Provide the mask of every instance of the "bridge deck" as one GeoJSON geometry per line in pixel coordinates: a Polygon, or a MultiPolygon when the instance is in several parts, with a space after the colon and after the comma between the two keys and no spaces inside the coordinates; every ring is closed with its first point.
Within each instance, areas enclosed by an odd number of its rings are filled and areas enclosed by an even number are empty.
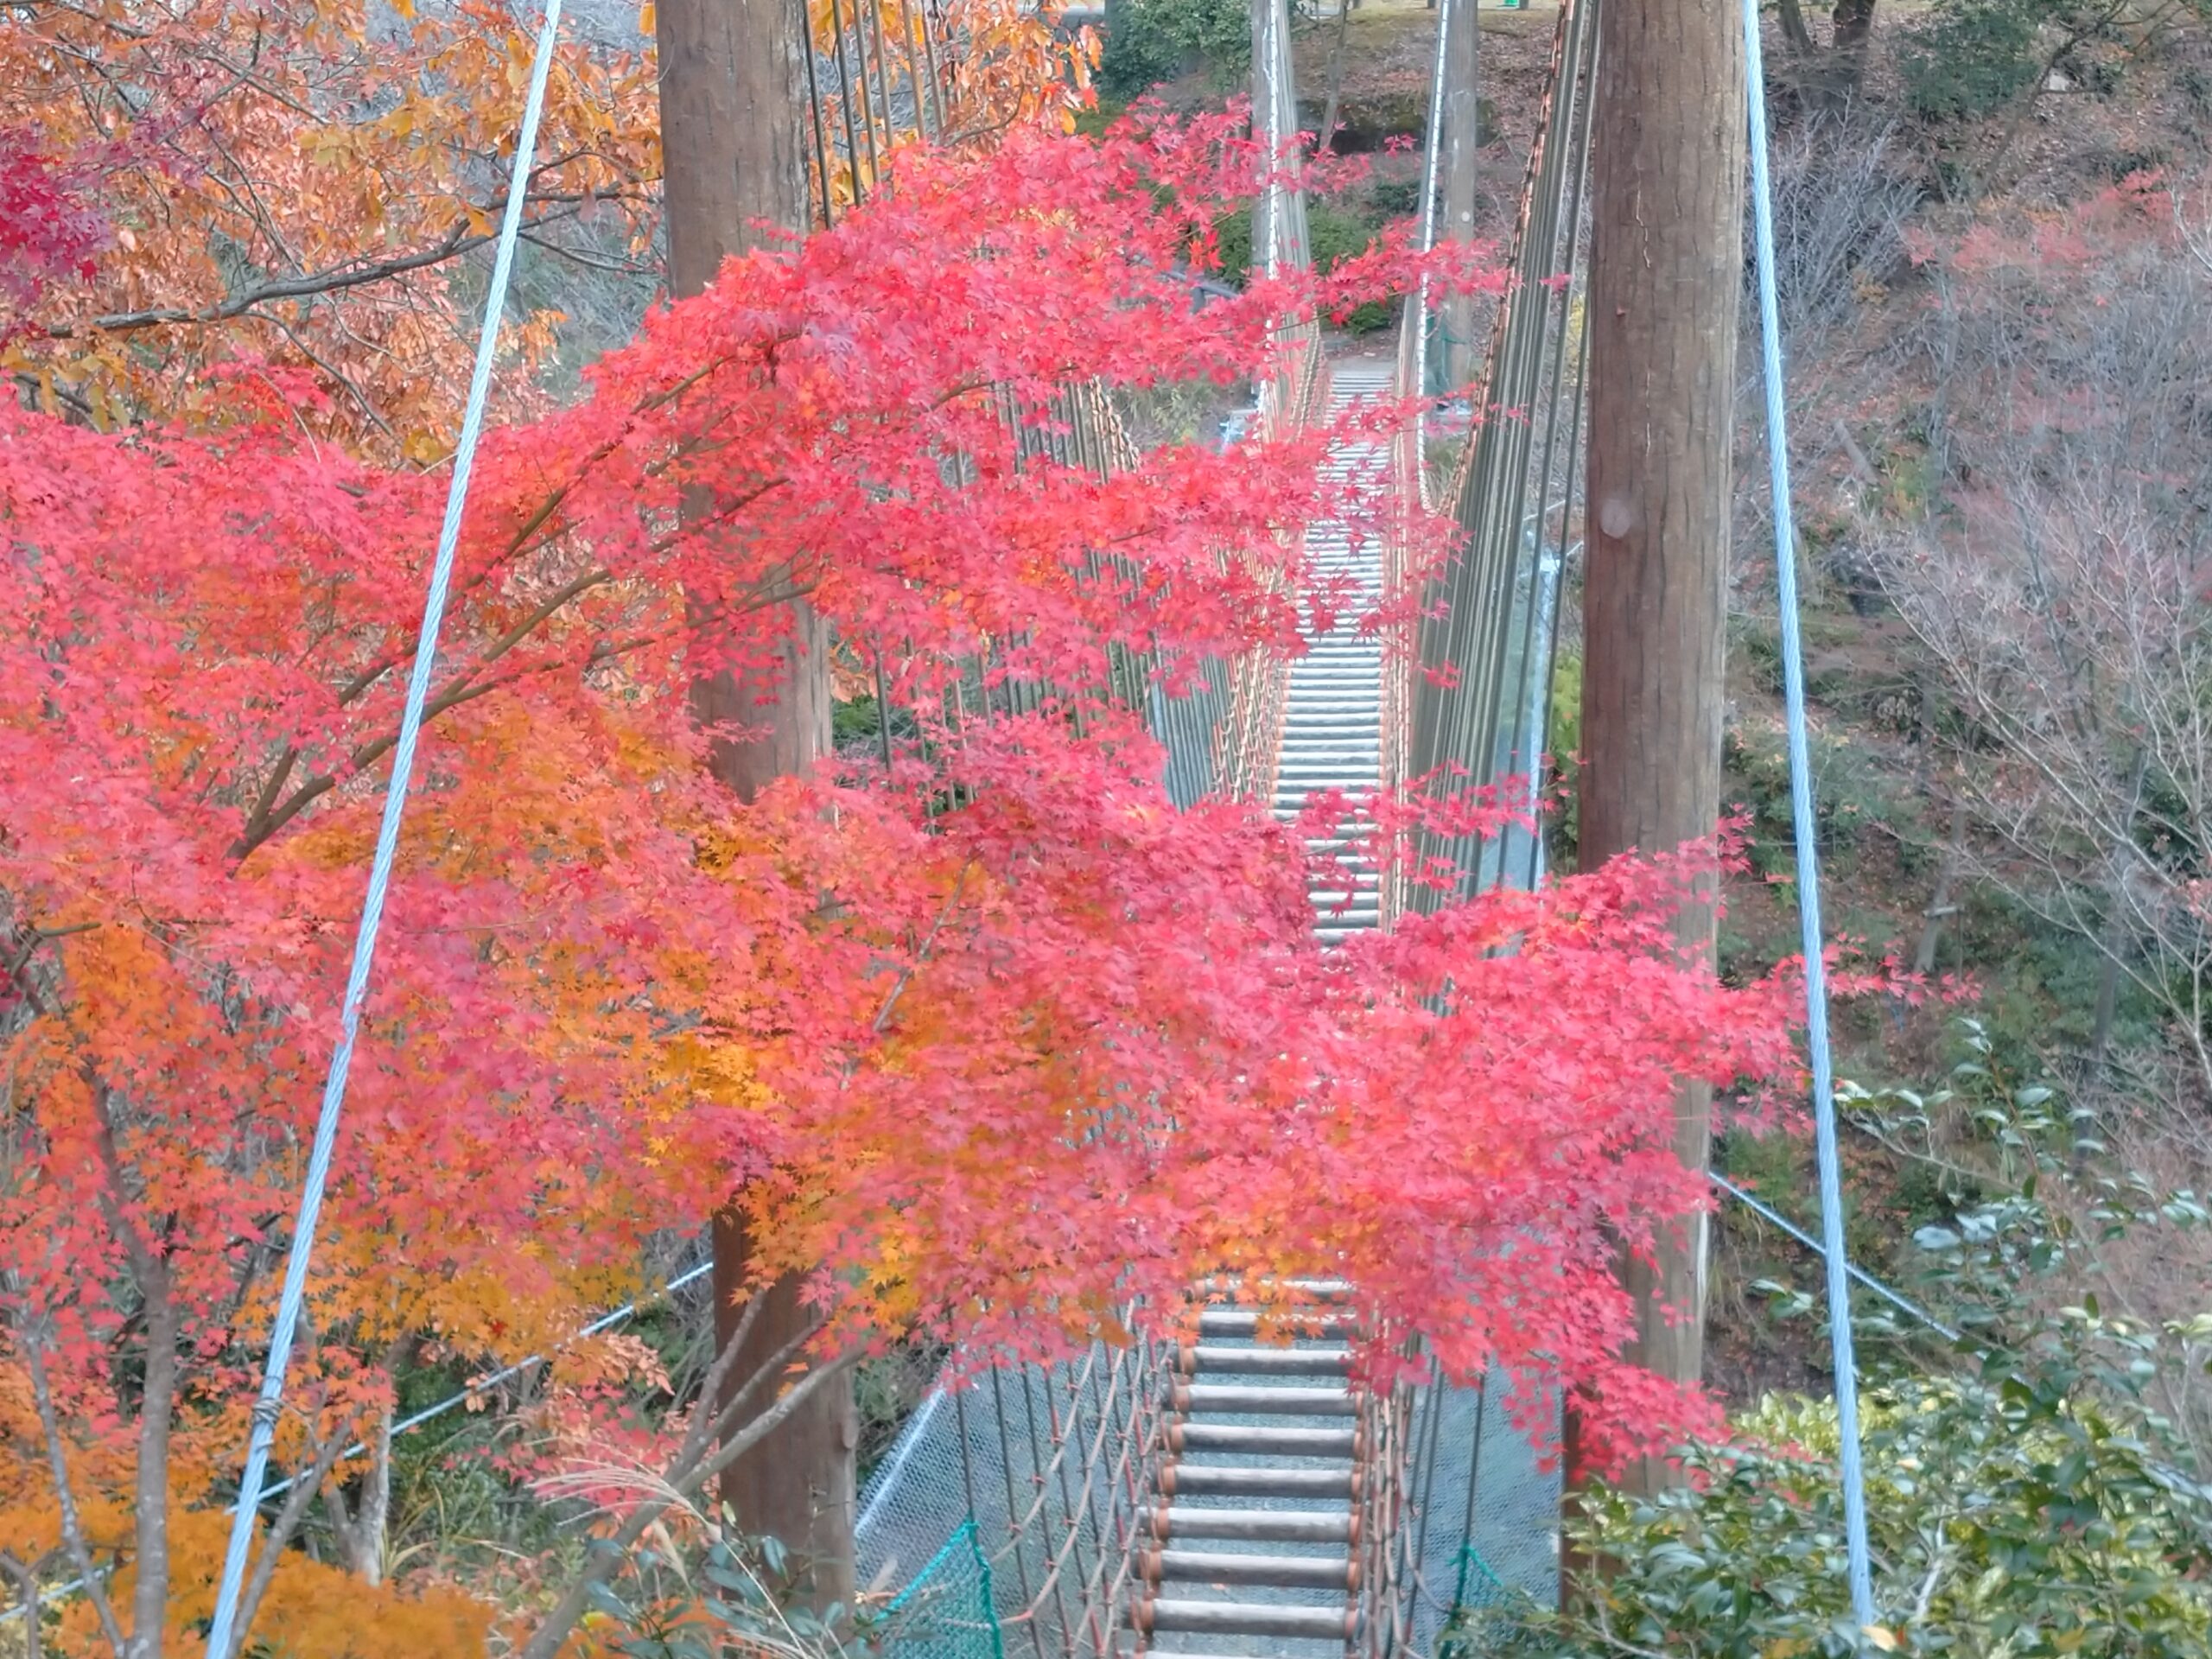
{"type": "MultiPolygon", "coordinates": [[[[1162,1471],[1132,1621],[1154,1652],[1218,1659],[1319,1659],[1347,1650],[1358,1605],[1354,1484],[1368,1413],[1344,1384],[1340,1333],[1283,1348],[1254,1342],[1248,1318],[1224,1306],[1204,1311],[1167,1424],[1170,1458],[1162,1471]]],[[[1321,575],[1344,579],[1338,613],[1290,667],[1272,808],[1280,818],[1294,818],[1316,791],[1370,791],[1380,784],[1383,659],[1380,639],[1359,625],[1382,596],[1382,546],[1343,521],[1320,521],[1306,530],[1306,552],[1321,575]]],[[[1372,865],[1333,839],[1313,844],[1335,852],[1343,877],[1318,883],[1313,893],[1318,937],[1331,944],[1379,925],[1379,887],[1372,865]]],[[[1385,489],[1391,457],[1387,443],[1362,440],[1339,442],[1324,467],[1332,480],[1385,489]]],[[[1332,366],[1332,414],[1390,389],[1393,365],[1382,359],[1343,359],[1332,366]]]]}
{"type": "MultiPolygon", "coordinates": [[[[1360,617],[1380,600],[1382,576],[1382,548],[1372,536],[1356,540],[1352,528],[1339,520],[1313,524],[1306,534],[1308,553],[1319,572],[1346,579],[1344,605],[1329,632],[1307,634],[1307,653],[1294,661],[1290,671],[1273,807],[1279,817],[1293,817],[1317,790],[1370,792],[1380,783],[1383,660],[1380,638],[1359,628],[1360,617]]],[[[1346,880],[1313,892],[1319,936],[1331,943],[1379,924],[1379,890],[1374,869],[1340,852],[1346,880]]],[[[1341,359],[1331,371],[1332,413],[1388,391],[1393,367],[1385,359],[1341,359]]],[[[1374,489],[1387,484],[1391,452],[1384,442],[1363,440],[1340,442],[1324,467],[1332,480],[1360,480],[1374,489]]]]}

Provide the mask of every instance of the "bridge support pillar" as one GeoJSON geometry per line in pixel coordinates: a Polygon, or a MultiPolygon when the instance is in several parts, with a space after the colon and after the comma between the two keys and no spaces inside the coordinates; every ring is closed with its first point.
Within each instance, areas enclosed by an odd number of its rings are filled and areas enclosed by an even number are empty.
{"type": "MultiPolygon", "coordinates": [[[[1601,10],[1592,156],[1593,238],[1587,314],[1591,328],[1580,856],[1584,869],[1630,849],[1657,854],[1713,832],[1719,810],[1727,575],[1745,168],[1745,55],[1738,17],[1710,0],[1605,0],[1601,10]]],[[[1706,1264],[1702,1225],[1662,1246],[1656,1267],[1623,1265],[1638,1319],[1628,1356],[1666,1377],[1692,1383],[1700,1378],[1706,1264]]],[[[1703,1171],[1711,1139],[1709,1091],[1685,1085],[1677,1097],[1675,1147],[1685,1165],[1703,1171]]],[[[1681,918],[1682,944],[1709,956],[1714,945],[1713,912],[1699,906],[1681,918]]],[[[1669,1483],[1669,1472],[1657,1462],[1632,1472],[1630,1484],[1647,1491],[1669,1483]]]]}

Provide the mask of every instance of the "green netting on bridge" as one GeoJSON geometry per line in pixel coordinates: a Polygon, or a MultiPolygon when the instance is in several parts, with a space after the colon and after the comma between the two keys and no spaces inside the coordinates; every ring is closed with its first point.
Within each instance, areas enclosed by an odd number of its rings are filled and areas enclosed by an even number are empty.
{"type": "Polygon", "coordinates": [[[973,1521],[963,1521],[912,1580],[892,1596],[869,1630],[869,1645],[876,1650],[939,1659],[1006,1659],[1006,1644],[994,1601],[992,1573],[979,1545],[973,1521]]]}
{"type": "MultiPolygon", "coordinates": [[[[1146,1444],[1167,1382],[1141,1351],[1097,1347],[1088,1359],[1061,1367],[1008,1367],[931,1394],[861,1492],[857,1532],[859,1580],[885,1610],[870,1645],[899,1659],[1001,1659],[1127,1651],[1125,1570],[1149,1494],[1146,1444]]],[[[1479,1389],[1424,1389],[1414,1406],[1401,1536],[1409,1569],[1404,1652],[1426,1656],[1464,1644],[1465,1633],[1531,1599],[1556,1599],[1559,1481],[1528,1439],[1479,1389]]]]}

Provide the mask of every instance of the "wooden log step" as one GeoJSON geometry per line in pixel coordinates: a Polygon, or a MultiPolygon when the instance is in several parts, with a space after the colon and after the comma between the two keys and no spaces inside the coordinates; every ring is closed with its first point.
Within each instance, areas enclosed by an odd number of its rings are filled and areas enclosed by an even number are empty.
{"type": "MultiPolygon", "coordinates": [[[[1301,1309],[1274,1314],[1270,1322],[1272,1331],[1292,1338],[1343,1338],[1348,1332],[1342,1319],[1316,1313],[1309,1318],[1301,1309]]],[[[1259,1331],[1262,1316],[1257,1310],[1225,1307],[1206,1307],[1200,1313],[1199,1329],[1204,1337],[1255,1338],[1259,1331]]]]}
{"type": "Polygon", "coordinates": [[[1220,1539],[1250,1542],[1357,1543],[1361,1536],[1361,1517],[1354,1513],[1216,1508],[1172,1505],[1147,1510],[1141,1525],[1155,1540],[1220,1539]]]}
{"type": "Polygon", "coordinates": [[[1179,1370],[1187,1376],[1208,1372],[1272,1376],[1343,1376],[1348,1370],[1350,1352],[1343,1348],[1317,1349],[1234,1348],[1206,1344],[1184,1345],[1179,1351],[1179,1370]]]}
{"type": "Polygon", "coordinates": [[[1208,1452],[1230,1454],[1356,1459],[1362,1453],[1361,1437],[1354,1428],[1319,1427],[1253,1427],[1200,1422],[1184,1422],[1169,1425],[1167,1443],[1173,1452],[1208,1452]]]}
{"type": "Polygon", "coordinates": [[[1357,1414],[1359,1395],[1345,1388],[1187,1383],[1174,1384],[1168,1401],[1173,1409],[1185,1416],[1201,1413],[1344,1416],[1357,1414]]]}
{"type": "Polygon", "coordinates": [[[1355,1642],[1358,1632],[1357,1611],[1347,1609],[1300,1607],[1277,1604],[1199,1601],[1148,1597],[1132,1609],[1132,1623],[1141,1633],[1189,1631],[1230,1636],[1268,1636],[1355,1642]]]}
{"type": "Polygon", "coordinates": [[[1359,1471],[1347,1466],[1330,1468],[1288,1467],[1255,1467],[1168,1463],[1158,1478],[1160,1494],[1169,1498],[1189,1496],[1329,1499],[1357,1498],[1363,1483],[1359,1471]]]}
{"type": "Polygon", "coordinates": [[[1139,1572],[1148,1584],[1174,1581],[1333,1589],[1356,1594],[1358,1584],[1358,1566],[1345,1556],[1292,1556],[1177,1549],[1140,1551],[1139,1572]]]}

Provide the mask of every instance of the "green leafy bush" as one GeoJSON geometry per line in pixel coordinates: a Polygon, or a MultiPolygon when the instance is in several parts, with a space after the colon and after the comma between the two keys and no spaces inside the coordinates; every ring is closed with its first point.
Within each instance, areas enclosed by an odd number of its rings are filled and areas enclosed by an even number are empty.
{"type": "Polygon", "coordinates": [[[1370,185],[1366,194],[1376,213],[1389,217],[1411,216],[1420,211],[1424,178],[1419,174],[1404,177],[1376,177],[1370,185]]]}
{"type": "Polygon", "coordinates": [[[1979,1659],[2177,1659],[2212,1652],[2212,1507],[2204,1428],[2190,1383],[2212,1363],[2212,1313],[2116,1319],[2082,1285],[2124,1286],[2113,1269],[2148,1251],[2197,1288],[2212,1211],[2191,1192],[2110,1167],[2090,1115],[2047,1084],[2004,1077],[1980,1027],[1966,1022],[1970,1054],[1936,1092],[1840,1090],[1842,1109],[1907,1160],[1939,1150],[1961,1176],[1942,1196],[1961,1206],[1916,1234],[1926,1289],[1961,1336],[1947,1374],[1897,1376],[1862,1395],[1861,1440],[1878,1624],[1863,1631],[1853,1623],[1846,1584],[1839,1430],[1833,1401],[1772,1396],[1736,1421],[1734,1445],[1688,1450],[1688,1485],[1650,1499],[1598,1488],[1567,1531],[1576,1560],[1605,1562],[1607,1571],[1576,1573],[1567,1609],[1497,1607],[1463,1619],[1452,1639],[1459,1655],[1491,1659],[1838,1659],[1876,1651],[1979,1659]]]}
{"type": "Polygon", "coordinates": [[[1250,63],[1250,12],[1234,0],[1128,0],[1116,10],[1101,57],[1097,80],[1104,95],[1126,100],[1202,64],[1218,85],[1225,86],[1243,78],[1250,63]]]}
{"type": "MultiPolygon", "coordinates": [[[[1986,116],[2030,91],[2048,68],[2058,67],[2081,90],[2101,93],[2113,91],[2130,45],[2126,32],[2135,9],[2120,0],[1940,0],[1904,35],[1898,60],[1908,105],[1926,120],[1948,120],[1986,116]]],[[[2183,0],[2174,11],[2212,15],[2208,0],[2183,0]]]]}
{"type": "Polygon", "coordinates": [[[1550,861],[1560,868],[1571,868],[1579,843],[1579,791],[1584,665],[1580,652],[1564,642],[1553,666],[1547,743],[1553,766],[1548,783],[1562,786],[1565,797],[1548,821],[1550,861]]]}
{"type": "MultiPolygon", "coordinates": [[[[1377,234],[1378,224],[1371,218],[1325,201],[1308,200],[1306,213],[1309,246],[1314,268],[1325,273],[1343,260],[1365,251],[1377,234]]],[[[1249,206],[1224,216],[1214,225],[1223,279],[1242,286],[1253,264],[1253,214],[1249,206]]],[[[1352,334],[1377,332],[1395,323],[1395,306],[1371,301],[1355,308],[1339,325],[1352,334]]]]}
{"type": "Polygon", "coordinates": [[[2042,65],[2037,51],[2039,23],[2054,10],[2046,0],[1954,0],[1937,7],[1906,33],[1898,59],[1907,101],[1916,114],[1930,120],[1959,119],[1989,115],[2028,89],[2042,65]]]}
{"type": "Polygon", "coordinates": [[[2198,1659],[2212,1649],[2211,1510],[2138,1423],[2054,1379],[2007,1376],[1997,1381],[1911,1378],[1869,1392],[1862,1415],[1869,1520],[1882,1625],[1861,1634],[1849,1617],[1834,1402],[1772,1397],[1738,1421],[1742,1449],[1697,1449],[1688,1459],[1696,1484],[1649,1500],[1600,1491],[1570,1532],[1577,1548],[1612,1564],[1609,1573],[1581,1576],[1575,1611],[1531,1610],[1503,1629],[1468,1627],[1462,1650],[1513,1659],[1664,1654],[1673,1659],[1834,1659],[1873,1651],[2012,1659],[2198,1659]]]}

